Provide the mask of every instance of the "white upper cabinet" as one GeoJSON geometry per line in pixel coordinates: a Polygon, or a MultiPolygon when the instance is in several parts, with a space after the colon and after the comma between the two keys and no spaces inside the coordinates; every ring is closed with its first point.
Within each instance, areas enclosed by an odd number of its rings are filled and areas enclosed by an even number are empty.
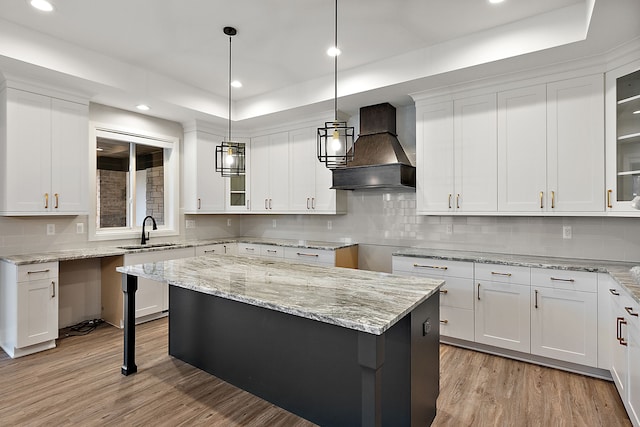
{"type": "Polygon", "coordinates": [[[251,139],[251,198],[251,212],[278,213],[286,212],[289,208],[289,159],[288,132],[281,132],[269,135],[256,137],[251,139]]]}
{"type": "Polygon", "coordinates": [[[546,85],[538,85],[498,93],[498,114],[497,118],[498,128],[498,209],[502,212],[531,212],[544,210],[544,193],[546,189],[546,85]]]}
{"type": "Polygon", "coordinates": [[[495,212],[497,208],[496,135],[496,94],[491,94],[431,104],[419,105],[416,110],[417,124],[417,213],[430,214],[468,213],[479,212],[495,212]]]}
{"type": "Polygon", "coordinates": [[[639,215],[640,211],[631,208],[631,200],[640,194],[640,115],[633,113],[640,110],[640,59],[606,73],[606,184],[607,212],[623,212],[627,215],[639,215]]]}
{"type": "Polygon", "coordinates": [[[551,83],[547,85],[547,205],[554,212],[604,212],[604,101],[603,76],[599,74],[551,83]]]}
{"type": "Polygon", "coordinates": [[[225,188],[225,178],[215,171],[215,146],[221,143],[223,137],[194,129],[185,132],[184,151],[184,196],[185,214],[203,214],[224,212],[226,207],[225,188]]]}
{"type": "Polygon", "coordinates": [[[307,127],[289,132],[290,172],[290,211],[300,213],[336,213],[345,211],[345,192],[331,189],[333,172],[317,159],[316,128],[307,127]]]}
{"type": "Polygon", "coordinates": [[[60,214],[69,215],[86,214],[88,210],[88,104],[69,101],[14,88],[8,87],[1,92],[0,113],[3,131],[0,141],[2,167],[5,171],[3,182],[0,186],[0,212],[5,215],[39,215],[60,214]]]}

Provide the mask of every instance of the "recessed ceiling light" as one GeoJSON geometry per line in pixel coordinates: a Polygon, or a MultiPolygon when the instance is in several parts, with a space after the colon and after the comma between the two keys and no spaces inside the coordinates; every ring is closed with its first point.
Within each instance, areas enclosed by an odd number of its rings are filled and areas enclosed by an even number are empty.
{"type": "Polygon", "coordinates": [[[640,114],[640,110],[636,110],[635,112],[634,110],[632,114],[640,114]]]}
{"type": "Polygon", "coordinates": [[[230,85],[235,88],[241,88],[243,86],[241,82],[237,80],[235,80],[231,82],[230,85]]]}
{"type": "Polygon", "coordinates": [[[42,11],[49,12],[53,11],[53,6],[49,1],[45,0],[30,0],[30,2],[31,6],[37,9],[42,11]]]}
{"type": "Polygon", "coordinates": [[[331,56],[332,57],[338,56],[341,54],[341,50],[337,47],[335,46],[331,46],[327,51],[327,55],[331,56]]]}
{"type": "Polygon", "coordinates": [[[488,3],[494,4],[498,4],[503,2],[505,0],[487,0],[490,2],[488,3]]]}
{"type": "Polygon", "coordinates": [[[150,110],[150,107],[148,105],[144,104],[140,104],[136,106],[137,109],[142,111],[146,111],[150,110]]]}

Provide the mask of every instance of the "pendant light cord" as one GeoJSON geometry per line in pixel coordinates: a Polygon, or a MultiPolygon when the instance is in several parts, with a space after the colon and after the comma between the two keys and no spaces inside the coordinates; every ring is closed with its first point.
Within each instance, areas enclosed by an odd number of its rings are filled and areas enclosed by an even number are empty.
{"type": "Polygon", "coordinates": [[[231,123],[232,119],[231,117],[232,107],[232,103],[231,99],[232,93],[231,79],[232,73],[232,67],[231,63],[232,59],[232,36],[229,36],[229,65],[228,88],[228,94],[229,92],[228,101],[228,142],[232,141],[231,140],[231,123]]]}
{"type": "Polygon", "coordinates": [[[334,63],[334,121],[338,122],[338,113],[337,100],[338,96],[337,83],[338,61],[338,0],[335,0],[335,9],[334,46],[335,50],[334,63]]]}

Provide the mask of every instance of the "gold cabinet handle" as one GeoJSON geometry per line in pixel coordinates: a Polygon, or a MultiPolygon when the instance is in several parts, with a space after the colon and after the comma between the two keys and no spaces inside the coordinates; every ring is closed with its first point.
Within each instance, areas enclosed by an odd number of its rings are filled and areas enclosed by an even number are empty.
{"type": "Polygon", "coordinates": [[[201,200],[199,197],[197,200],[197,209],[201,209],[201,200]]]}
{"type": "Polygon", "coordinates": [[[315,197],[312,197],[311,200],[312,201],[311,205],[312,209],[315,209],[316,208],[315,203],[315,197]]]}
{"type": "Polygon", "coordinates": [[[459,201],[460,195],[461,194],[457,194],[456,197],[456,209],[460,209],[459,201]]]}
{"type": "Polygon", "coordinates": [[[638,313],[634,313],[633,311],[633,307],[625,307],[625,309],[628,313],[630,315],[636,317],[640,316],[639,315],[638,313]]]}
{"type": "Polygon", "coordinates": [[[57,209],[59,208],[59,194],[57,193],[54,194],[55,200],[55,204],[54,208],[57,209]]]}
{"type": "Polygon", "coordinates": [[[571,282],[571,283],[575,282],[575,279],[564,279],[560,278],[550,277],[550,280],[555,281],[571,282]]]}
{"type": "Polygon", "coordinates": [[[442,294],[448,294],[448,290],[445,289],[443,290],[438,291],[442,294]]]}
{"type": "Polygon", "coordinates": [[[437,269],[446,270],[449,268],[446,266],[442,266],[424,265],[414,263],[413,266],[415,268],[422,268],[437,269]]]}
{"type": "Polygon", "coordinates": [[[622,324],[626,325],[627,323],[625,319],[621,317],[617,317],[618,325],[618,340],[620,344],[620,345],[627,346],[627,343],[622,335],[622,324]]]}
{"type": "Polygon", "coordinates": [[[449,194],[448,197],[448,208],[451,209],[452,207],[451,203],[452,195],[453,194],[449,194]]]}
{"type": "Polygon", "coordinates": [[[617,296],[619,296],[620,295],[618,291],[615,289],[609,289],[609,292],[614,295],[617,296]]]}
{"type": "Polygon", "coordinates": [[[49,200],[49,196],[48,193],[45,193],[45,209],[48,209],[49,200]]]}
{"type": "Polygon", "coordinates": [[[510,277],[512,276],[512,273],[506,273],[491,271],[491,274],[494,275],[510,277]]]}
{"type": "Polygon", "coordinates": [[[440,323],[443,324],[448,324],[448,320],[444,319],[446,320],[440,320],[440,323]]]}
{"type": "Polygon", "coordinates": [[[477,286],[477,298],[480,302],[481,299],[480,298],[480,285],[482,284],[478,283],[477,286]]]}
{"type": "Polygon", "coordinates": [[[306,203],[307,201],[306,206],[306,207],[309,211],[310,207],[310,198],[307,198],[306,203]]]}
{"type": "Polygon", "coordinates": [[[534,308],[538,309],[538,290],[535,290],[535,297],[534,308]]]}
{"type": "Polygon", "coordinates": [[[51,283],[52,287],[52,291],[51,298],[55,298],[56,294],[55,289],[55,281],[52,281],[51,283]]]}
{"type": "Polygon", "coordinates": [[[555,207],[555,191],[551,191],[551,208],[554,209],[555,207]]]}
{"type": "Polygon", "coordinates": [[[610,189],[608,189],[607,192],[607,206],[608,208],[612,208],[612,204],[611,199],[612,190],[610,189]]]}
{"type": "Polygon", "coordinates": [[[543,200],[544,192],[540,191],[539,195],[540,205],[540,209],[543,209],[544,205],[543,204],[543,200]]]}

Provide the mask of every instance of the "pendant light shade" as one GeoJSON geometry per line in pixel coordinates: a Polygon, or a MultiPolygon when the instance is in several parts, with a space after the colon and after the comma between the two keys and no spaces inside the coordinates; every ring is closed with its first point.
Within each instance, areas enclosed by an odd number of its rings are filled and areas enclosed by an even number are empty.
{"type": "Polygon", "coordinates": [[[324,163],[327,168],[337,168],[347,166],[348,162],[353,160],[355,148],[354,141],[354,128],[347,126],[346,122],[338,120],[337,93],[337,60],[339,51],[337,38],[338,18],[338,7],[337,0],[335,0],[335,13],[334,44],[333,49],[336,54],[334,56],[334,121],[330,122],[325,122],[325,126],[317,130],[317,156],[319,161],[324,163]]]}
{"type": "Polygon", "coordinates": [[[220,145],[216,146],[215,155],[215,170],[224,177],[236,176],[245,174],[245,144],[233,141],[231,135],[231,129],[232,117],[231,119],[232,105],[231,99],[232,91],[232,86],[231,82],[232,76],[232,37],[237,34],[237,30],[232,27],[224,27],[223,31],[225,35],[229,36],[229,57],[228,106],[228,132],[226,140],[222,141],[220,145]]]}

